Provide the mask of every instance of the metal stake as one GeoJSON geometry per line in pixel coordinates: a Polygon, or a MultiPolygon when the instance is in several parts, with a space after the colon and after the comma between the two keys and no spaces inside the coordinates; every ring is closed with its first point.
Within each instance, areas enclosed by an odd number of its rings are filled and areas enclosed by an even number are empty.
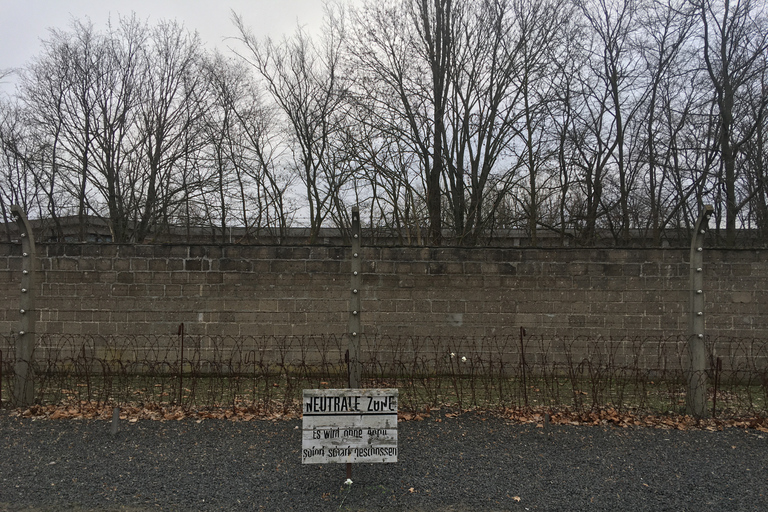
{"type": "Polygon", "coordinates": [[[520,338],[521,356],[520,360],[521,368],[522,384],[524,395],[524,405],[528,408],[528,395],[526,377],[525,345],[524,338],[526,334],[524,327],[520,326],[520,338]]]}
{"type": "Polygon", "coordinates": [[[721,372],[722,372],[722,360],[719,356],[716,361],[716,365],[715,369],[714,380],[713,401],[712,408],[712,417],[715,418],[716,416],[716,406],[718,390],[721,372]]]}
{"type": "Polygon", "coordinates": [[[118,433],[119,429],[119,419],[120,411],[119,407],[114,407],[113,410],[111,430],[111,435],[114,436],[118,433]]]}
{"type": "Polygon", "coordinates": [[[179,382],[179,406],[182,406],[183,392],[183,374],[184,364],[183,360],[184,352],[183,354],[184,346],[184,323],[182,322],[179,326],[178,330],[178,334],[180,337],[180,359],[179,382]]]}

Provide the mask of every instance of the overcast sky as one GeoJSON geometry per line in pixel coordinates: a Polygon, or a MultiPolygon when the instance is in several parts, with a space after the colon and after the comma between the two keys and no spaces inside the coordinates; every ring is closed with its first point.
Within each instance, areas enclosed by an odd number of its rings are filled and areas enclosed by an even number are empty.
{"type": "Polygon", "coordinates": [[[64,29],[68,28],[72,19],[90,19],[98,30],[104,28],[108,19],[134,12],[142,19],[153,23],[162,19],[178,19],[190,30],[197,30],[206,46],[210,48],[217,46],[225,51],[228,43],[223,39],[237,35],[231,20],[231,10],[242,15],[245,22],[256,34],[278,38],[287,33],[292,33],[300,23],[311,33],[319,31],[322,23],[323,0],[0,0],[0,70],[22,67],[40,51],[40,40],[48,38],[48,29],[52,27],[64,29]]]}

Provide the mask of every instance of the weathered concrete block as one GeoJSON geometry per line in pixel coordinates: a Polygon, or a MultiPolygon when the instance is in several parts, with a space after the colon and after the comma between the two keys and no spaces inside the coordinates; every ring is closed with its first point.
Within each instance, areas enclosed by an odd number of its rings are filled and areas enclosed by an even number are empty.
{"type": "MultiPolygon", "coordinates": [[[[571,335],[645,335],[662,332],[676,333],[687,330],[688,272],[687,250],[535,249],[388,248],[368,247],[361,249],[363,272],[360,292],[364,302],[364,324],[385,323],[377,332],[462,336],[515,332],[515,322],[544,333],[571,335]]],[[[42,329],[56,329],[68,323],[82,323],[86,330],[107,333],[153,329],[200,312],[207,317],[201,332],[282,333],[345,331],[350,277],[349,249],[341,247],[183,246],[137,246],[110,244],[41,244],[38,306],[42,329]]],[[[768,316],[768,267],[759,251],[706,251],[704,272],[708,332],[728,336],[736,332],[761,333],[768,316]]],[[[0,298],[10,311],[18,298],[13,288],[21,268],[21,258],[12,244],[1,244],[0,282],[10,284],[0,298]]],[[[79,332],[83,329],[70,326],[65,329],[79,332]]]]}

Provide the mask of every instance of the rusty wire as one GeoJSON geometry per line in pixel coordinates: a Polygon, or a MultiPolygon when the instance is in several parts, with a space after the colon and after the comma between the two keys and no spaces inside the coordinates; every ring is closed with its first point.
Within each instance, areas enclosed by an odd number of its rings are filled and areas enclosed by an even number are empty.
{"type": "MultiPolygon", "coordinates": [[[[555,337],[542,335],[473,337],[365,335],[361,337],[362,381],[363,387],[399,387],[403,411],[448,405],[464,409],[526,406],[583,411],[608,408],[655,413],[680,413],[685,411],[687,348],[685,337],[651,338],[555,337]]],[[[38,336],[33,363],[36,402],[46,404],[170,404],[189,408],[246,406],[257,412],[276,407],[291,408],[305,388],[342,388],[347,386],[346,335],[286,336],[230,336],[186,335],[182,346],[181,335],[79,335],[47,334],[38,336]]],[[[768,340],[745,338],[712,338],[707,340],[711,407],[721,417],[768,416],[768,340]]],[[[0,390],[9,390],[14,376],[13,360],[5,356],[0,367],[0,390]]],[[[0,337],[0,353],[13,354],[13,336],[0,337]]],[[[4,406],[11,406],[7,391],[0,396],[4,406]]]]}

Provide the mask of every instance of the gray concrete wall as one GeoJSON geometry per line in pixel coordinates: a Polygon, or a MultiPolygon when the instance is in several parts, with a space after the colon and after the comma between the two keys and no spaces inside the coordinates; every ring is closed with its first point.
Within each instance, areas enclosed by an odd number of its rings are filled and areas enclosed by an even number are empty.
{"type": "MultiPolygon", "coordinates": [[[[675,249],[533,249],[363,248],[362,320],[366,334],[469,336],[515,335],[523,325],[530,335],[629,337],[673,336],[687,333],[688,251],[675,249]]],[[[282,246],[140,245],[38,245],[38,332],[53,334],[173,334],[183,321],[189,335],[272,335],[341,334],[347,330],[350,267],[348,249],[338,247],[282,246]]],[[[764,250],[707,250],[704,255],[707,334],[711,336],[768,338],[768,264],[764,250]]],[[[0,332],[7,335],[17,330],[21,253],[21,245],[0,245],[0,332]]]]}

